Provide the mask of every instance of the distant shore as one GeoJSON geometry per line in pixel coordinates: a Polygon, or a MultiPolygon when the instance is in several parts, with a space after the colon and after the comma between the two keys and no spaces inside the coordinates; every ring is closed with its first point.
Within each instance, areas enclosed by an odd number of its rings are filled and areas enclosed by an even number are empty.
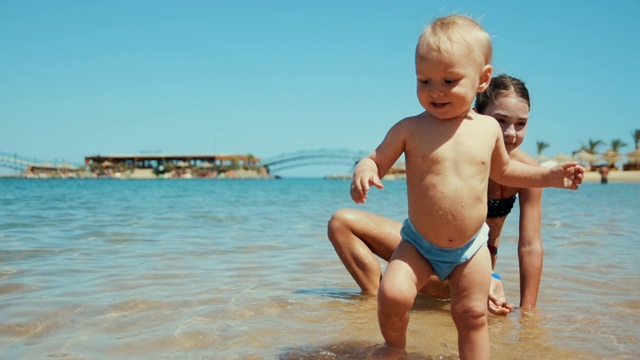
{"type": "MultiPolygon", "coordinates": [[[[613,183],[617,182],[624,183],[640,183],[640,171],[636,170],[628,171],[617,171],[615,170],[608,173],[608,182],[613,183]]],[[[594,171],[587,171],[584,177],[583,182],[587,183],[600,182],[601,180],[601,176],[598,172],[594,171]]],[[[403,180],[405,177],[397,175],[393,175],[391,176],[385,176],[383,180],[403,180]]],[[[348,178],[350,179],[350,175],[348,178]]]]}
{"type": "Polygon", "coordinates": [[[208,176],[204,176],[194,175],[190,169],[180,169],[177,171],[170,171],[159,175],[155,173],[153,169],[135,169],[122,172],[114,172],[110,170],[100,174],[88,171],[61,172],[35,173],[0,174],[0,178],[15,178],[38,179],[103,179],[107,178],[114,179],[272,179],[274,177],[262,171],[254,170],[245,170],[243,169],[227,171],[219,174],[217,173],[209,172],[208,176]]]}
{"type": "MultiPolygon", "coordinates": [[[[608,182],[640,182],[640,171],[635,170],[631,171],[614,171],[609,172],[608,177],[608,182]]],[[[601,175],[597,172],[591,171],[585,173],[584,182],[601,182],[601,175]]]]}
{"type": "MultiPolygon", "coordinates": [[[[631,171],[617,171],[613,170],[608,175],[608,181],[612,183],[618,182],[635,183],[640,183],[640,171],[635,170],[631,171]]],[[[593,171],[585,172],[584,183],[601,182],[601,175],[597,172],[593,171]]],[[[231,178],[238,178],[242,179],[251,178],[266,178],[250,172],[242,172],[239,174],[235,174],[234,177],[228,177],[231,178]]],[[[24,174],[0,174],[0,178],[39,178],[36,176],[27,176],[24,174]]],[[[325,179],[347,180],[351,180],[351,175],[341,175],[336,174],[325,176],[325,179]]],[[[155,176],[150,176],[148,173],[146,177],[139,173],[134,176],[123,176],[117,178],[128,179],[141,179],[158,178],[155,176]]],[[[383,180],[404,180],[404,176],[400,174],[391,175],[385,176],[383,180]]],[[[83,176],[80,178],[90,178],[90,176],[83,176]]]]}

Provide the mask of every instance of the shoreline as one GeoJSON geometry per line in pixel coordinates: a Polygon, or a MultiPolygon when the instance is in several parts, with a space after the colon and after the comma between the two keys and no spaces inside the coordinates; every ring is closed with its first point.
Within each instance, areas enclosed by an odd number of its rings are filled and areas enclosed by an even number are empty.
{"type": "Polygon", "coordinates": [[[46,179],[112,179],[131,180],[170,179],[269,179],[273,179],[275,177],[256,170],[246,170],[242,169],[236,170],[231,170],[218,174],[210,173],[205,176],[194,175],[190,169],[175,171],[171,171],[161,174],[157,174],[151,169],[135,169],[122,172],[112,172],[110,171],[100,175],[94,172],[86,171],[62,172],[43,172],[37,173],[29,172],[25,172],[17,174],[0,174],[0,178],[46,179]]]}
{"type": "MultiPolygon", "coordinates": [[[[609,172],[608,177],[608,183],[640,183],[640,170],[619,171],[615,170],[609,172]]],[[[601,180],[601,175],[596,171],[588,171],[584,173],[583,183],[599,183],[601,180]]],[[[388,175],[383,178],[383,180],[403,180],[406,178],[401,174],[395,174],[393,175],[388,175]]],[[[345,176],[345,179],[350,179],[350,176],[345,176]]],[[[340,177],[334,176],[335,179],[340,177]]]]}
{"type": "MultiPolygon", "coordinates": [[[[608,175],[608,183],[640,183],[640,170],[632,170],[630,171],[611,171],[608,175]]],[[[592,183],[601,181],[601,175],[595,171],[587,171],[584,176],[583,183],[592,183]]],[[[245,179],[250,178],[269,179],[273,179],[273,177],[258,176],[257,174],[244,174],[235,174],[236,176],[226,178],[229,179],[245,179]]],[[[0,179],[5,178],[20,178],[24,179],[43,178],[36,176],[30,176],[23,174],[0,174],[0,179]]],[[[352,175],[344,175],[334,174],[325,176],[324,179],[331,180],[350,180],[352,175]]],[[[118,179],[162,179],[161,177],[151,176],[135,176],[112,177],[118,179]]],[[[401,174],[386,175],[382,180],[404,180],[404,176],[401,174]]],[[[84,178],[91,179],[91,176],[80,176],[79,178],[84,178]]],[[[55,177],[45,177],[48,178],[57,178],[55,177]]]]}
{"type": "MultiPolygon", "coordinates": [[[[640,171],[636,170],[629,171],[610,171],[607,177],[609,183],[614,182],[640,183],[640,171]]],[[[583,183],[600,182],[601,180],[601,176],[598,172],[594,171],[585,172],[583,183]]]]}

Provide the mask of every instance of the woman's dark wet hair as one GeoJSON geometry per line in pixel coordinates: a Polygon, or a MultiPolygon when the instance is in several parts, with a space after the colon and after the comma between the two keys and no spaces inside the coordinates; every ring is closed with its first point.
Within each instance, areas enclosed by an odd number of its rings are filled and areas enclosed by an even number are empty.
{"type": "Polygon", "coordinates": [[[487,107],[494,102],[500,97],[512,93],[526,101],[527,104],[531,109],[529,93],[524,82],[516,78],[504,74],[492,78],[489,87],[483,92],[477,94],[475,104],[476,111],[479,113],[484,114],[487,107]]]}

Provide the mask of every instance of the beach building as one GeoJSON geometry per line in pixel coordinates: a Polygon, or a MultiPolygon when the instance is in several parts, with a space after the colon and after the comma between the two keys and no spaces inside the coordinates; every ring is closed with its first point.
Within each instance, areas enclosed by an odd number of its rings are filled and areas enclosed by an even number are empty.
{"type": "Polygon", "coordinates": [[[183,154],[133,154],[129,155],[97,155],[85,157],[85,166],[96,176],[140,178],[167,177],[187,178],[192,177],[208,178],[223,177],[269,177],[266,169],[259,165],[260,159],[250,154],[244,155],[183,154]]]}
{"type": "Polygon", "coordinates": [[[73,178],[78,177],[78,175],[82,170],[72,165],[67,163],[63,163],[60,165],[53,165],[49,163],[42,164],[32,164],[26,167],[24,172],[24,176],[31,178],[73,178]]]}

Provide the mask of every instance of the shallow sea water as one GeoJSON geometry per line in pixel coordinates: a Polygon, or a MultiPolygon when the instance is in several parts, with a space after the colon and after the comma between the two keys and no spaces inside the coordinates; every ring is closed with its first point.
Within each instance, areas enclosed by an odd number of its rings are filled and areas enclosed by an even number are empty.
{"type": "MultiPolygon", "coordinates": [[[[375,300],[360,296],[357,287],[336,256],[326,236],[326,224],[332,212],[342,207],[356,207],[400,220],[406,215],[405,182],[387,180],[385,190],[373,190],[367,205],[354,205],[349,198],[349,181],[310,179],[254,180],[54,180],[0,179],[0,359],[364,359],[383,342],[377,325],[375,300]]],[[[506,317],[489,317],[493,359],[637,359],[640,352],[640,184],[587,184],[576,192],[546,188],[543,198],[543,235],[545,263],[537,310],[525,312],[518,310],[506,317]]],[[[412,312],[408,340],[408,359],[457,359],[456,332],[450,316],[448,302],[419,298],[412,312]]],[[[509,300],[518,304],[517,205],[505,226],[497,270],[502,275],[509,300]]]]}

